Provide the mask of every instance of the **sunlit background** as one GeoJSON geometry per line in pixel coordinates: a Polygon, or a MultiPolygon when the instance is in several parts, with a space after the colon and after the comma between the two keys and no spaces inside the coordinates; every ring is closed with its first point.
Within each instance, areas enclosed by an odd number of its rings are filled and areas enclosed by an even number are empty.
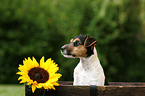
{"type": "Polygon", "coordinates": [[[70,59],[66,58],[61,55],[60,50],[61,46],[67,43],[75,36],[80,34],[89,35],[93,36],[98,42],[96,46],[101,64],[104,69],[106,77],[109,82],[114,81],[127,82],[134,81],[141,82],[145,81],[145,0],[0,0],[0,84],[17,84],[19,83],[17,79],[19,77],[16,74],[18,66],[23,63],[23,59],[25,58],[34,56],[38,61],[44,55],[46,59],[51,58],[58,64],[60,68],[59,72],[63,75],[60,80],[68,81],[73,81],[73,70],[79,61],[79,59],[70,59]]]}

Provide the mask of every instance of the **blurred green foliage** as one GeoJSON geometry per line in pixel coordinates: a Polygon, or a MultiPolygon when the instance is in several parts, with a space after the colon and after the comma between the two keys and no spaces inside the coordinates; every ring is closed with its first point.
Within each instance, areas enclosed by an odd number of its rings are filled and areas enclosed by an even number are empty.
{"type": "Polygon", "coordinates": [[[71,59],[65,58],[61,55],[60,50],[61,46],[69,42],[70,39],[77,35],[81,34],[90,35],[97,39],[98,43],[96,47],[98,51],[98,55],[105,72],[108,81],[145,81],[144,71],[145,65],[145,50],[144,52],[145,44],[145,1],[143,0],[80,0],[0,0],[0,83],[18,83],[18,76],[15,74],[18,70],[18,65],[23,63],[24,58],[35,56],[38,61],[44,55],[46,59],[51,58],[57,63],[58,63],[60,68],[59,72],[63,74],[61,80],[73,80],[73,70],[77,63],[79,59],[71,59]]]}

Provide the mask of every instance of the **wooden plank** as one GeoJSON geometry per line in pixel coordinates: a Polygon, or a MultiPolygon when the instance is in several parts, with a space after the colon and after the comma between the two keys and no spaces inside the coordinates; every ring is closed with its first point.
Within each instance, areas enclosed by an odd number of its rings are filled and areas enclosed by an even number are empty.
{"type": "MultiPolygon", "coordinates": [[[[98,86],[96,87],[97,95],[98,96],[145,96],[145,83],[137,82],[109,82],[110,85],[104,86],[98,86]]],[[[58,86],[57,85],[56,90],[51,90],[44,92],[46,93],[39,91],[41,90],[36,90],[35,94],[27,95],[25,96],[90,96],[90,86],[74,86],[73,87],[72,82],[68,81],[63,81],[59,82],[60,84],[60,86],[58,86]]],[[[26,88],[26,94],[29,93],[31,93],[31,89],[27,87],[26,88]]]]}
{"type": "Polygon", "coordinates": [[[117,86],[119,87],[97,87],[98,92],[98,96],[103,96],[101,95],[106,96],[145,96],[145,87],[130,87],[132,86],[128,87],[127,86],[125,87],[119,86],[121,87],[117,86]]]}
{"type": "Polygon", "coordinates": [[[145,83],[141,82],[109,82],[110,85],[120,85],[124,86],[129,85],[141,86],[145,86],[145,83]]]}
{"type": "Polygon", "coordinates": [[[42,91],[38,90],[36,90],[34,94],[32,93],[30,88],[27,87],[25,90],[26,90],[26,96],[89,96],[90,90],[91,89],[87,86],[82,87],[81,85],[81,87],[77,86],[58,86],[57,85],[56,90],[52,90],[46,91],[44,94],[42,91]]]}
{"type": "MultiPolygon", "coordinates": [[[[134,86],[145,86],[145,83],[141,82],[109,82],[109,86],[114,86],[112,85],[119,86],[131,86],[129,85],[134,86]]],[[[71,81],[59,81],[60,86],[63,85],[61,86],[68,85],[69,86],[73,84],[73,82],[71,81]]],[[[108,85],[107,84],[107,86],[108,86],[108,85]]]]}

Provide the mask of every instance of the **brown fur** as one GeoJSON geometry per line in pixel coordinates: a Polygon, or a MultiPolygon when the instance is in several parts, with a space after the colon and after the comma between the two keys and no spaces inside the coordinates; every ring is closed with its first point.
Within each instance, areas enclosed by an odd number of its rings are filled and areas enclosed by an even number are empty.
{"type": "Polygon", "coordinates": [[[87,49],[83,46],[85,45],[79,45],[78,47],[74,47],[72,51],[71,50],[71,54],[75,54],[76,56],[74,57],[87,57],[87,53],[86,55],[87,49]]]}
{"type": "Polygon", "coordinates": [[[70,53],[75,55],[75,57],[87,57],[87,53],[86,55],[87,50],[84,45],[80,45],[76,47],[73,46],[73,42],[80,41],[80,39],[78,38],[74,39],[76,40],[71,39],[70,43],[71,42],[68,47],[67,45],[66,48],[68,50],[70,50],[70,53]]]}

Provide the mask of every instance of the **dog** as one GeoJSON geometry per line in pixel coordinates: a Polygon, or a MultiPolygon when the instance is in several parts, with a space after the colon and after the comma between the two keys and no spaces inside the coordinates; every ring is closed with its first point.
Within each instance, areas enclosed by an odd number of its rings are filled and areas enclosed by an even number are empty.
{"type": "Polygon", "coordinates": [[[103,69],[98,58],[97,53],[95,46],[97,42],[93,37],[86,35],[81,35],[81,34],[71,39],[70,43],[65,45],[61,47],[61,53],[62,53],[64,57],[71,58],[80,58],[80,61],[76,67],[75,66],[74,73],[74,78],[73,85],[87,86],[91,85],[104,86],[105,81],[105,77],[103,69]]]}

